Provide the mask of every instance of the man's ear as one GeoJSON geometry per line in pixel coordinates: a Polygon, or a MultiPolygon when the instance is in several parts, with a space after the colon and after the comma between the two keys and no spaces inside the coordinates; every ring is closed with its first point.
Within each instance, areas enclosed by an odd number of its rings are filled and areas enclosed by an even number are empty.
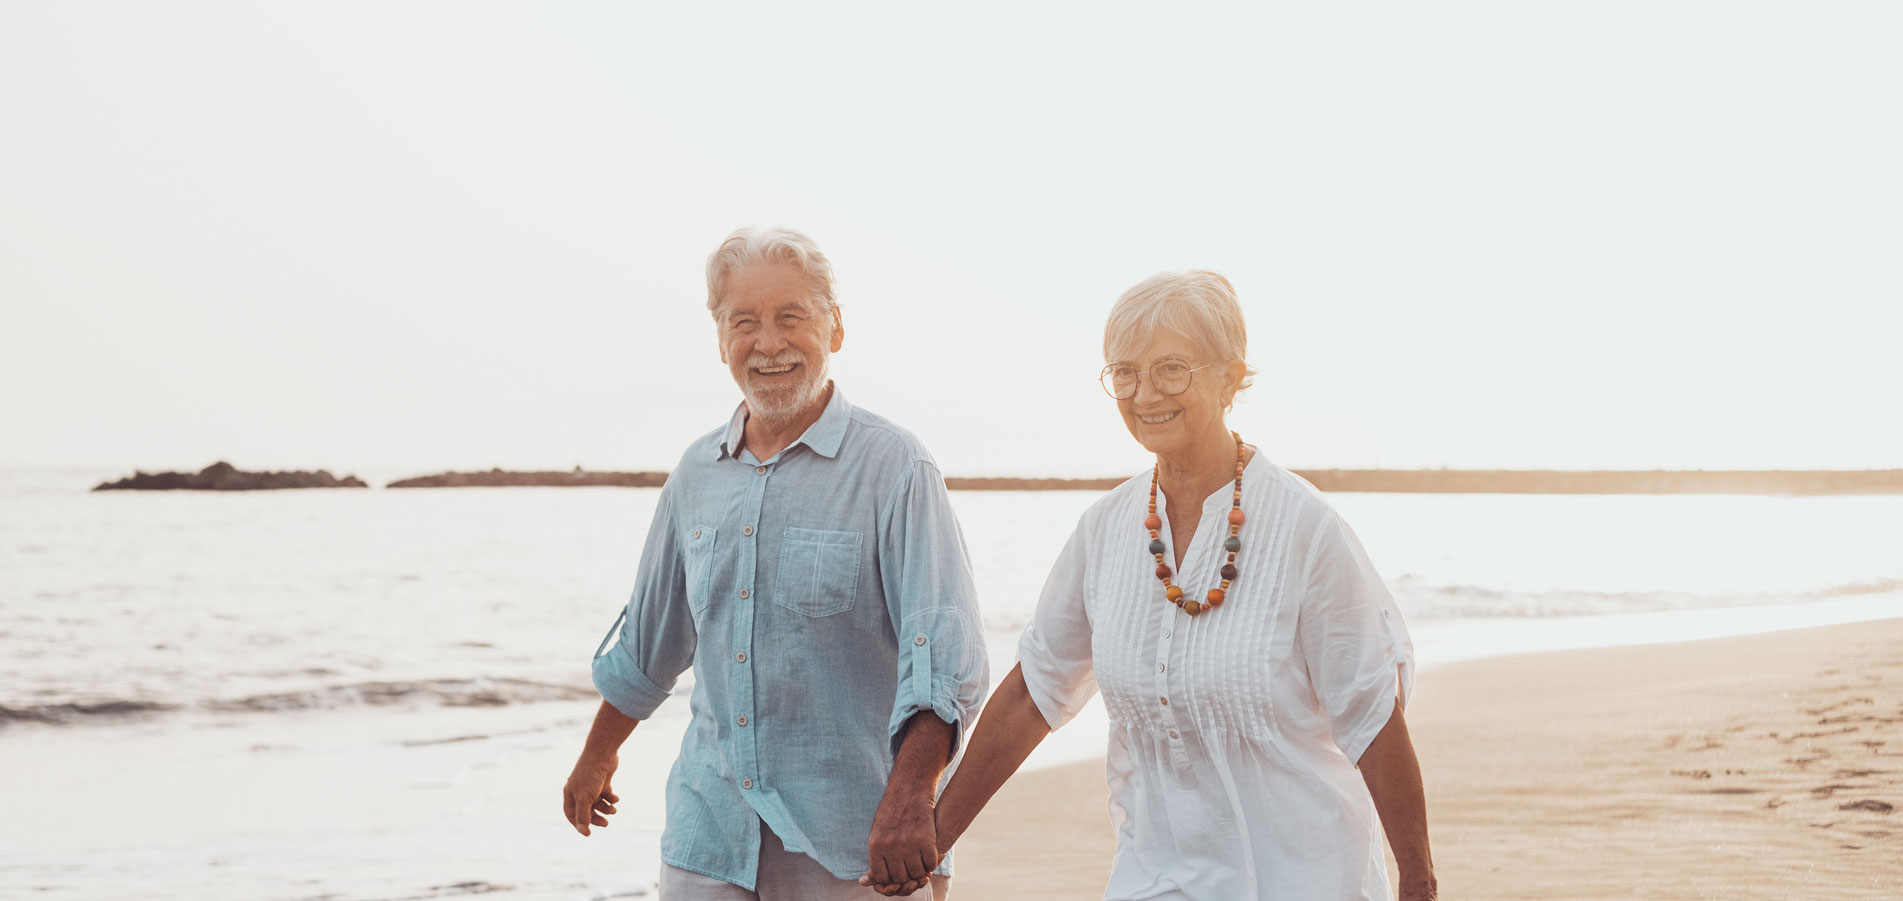
{"type": "Polygon", "coordinates": [[[842,347],[845,333],[842,316],[838,306],[834,305],[831,312],[834,322],[830,344],[830,351],[835,353],[839,352],[842,347]]]}

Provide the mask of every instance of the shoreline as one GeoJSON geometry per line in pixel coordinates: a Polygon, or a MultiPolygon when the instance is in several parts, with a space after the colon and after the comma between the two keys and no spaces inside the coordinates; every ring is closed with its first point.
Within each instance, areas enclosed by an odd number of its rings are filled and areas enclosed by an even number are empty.
{"type": "MultiPolygon", "coordinates": [[[[1708,494],[1790,496],[1881,495],[1903,494],[1903,470],[1689,470],[1293,469],[1294,473],[1326,492],[1469,494],[1624,494],[1655,495],[1708,494]]],[[[590,471],[578,466],[571,471],[451,471],[394,480],[386,488],[481,487],[657,487],[665,482],[668,473],[655,471],[630,472],[590,471]]],[[[1127,476],[1092,478],[947,476],[946,486],[953,491],[1108,491],[1127,481],[1127,476]]]]}
{"type": "MultiPolygon", "coordinates": [[[[1869,863],[1903,855],[1903,813],[1879,811],[1903,802],[1903,626],[1892,597],[1888,618],[1687,642],[1543,651],[1494,643],[1495,657],[1423,660],[1408,718],[1427,778],[1435,855],[1445,898],[1894,897],[1899,877],[1869,863]],[[1823,725],[1820,718],[1872,717],[1823,725]]],[[[0,842],[19,852],[0,872],[10,883],[109,896],[130,885],[167,886],[150,897],[260,896],[427,897],[459,884],[505,887],[523,896],[653,897],[665,779],[688,723],[683,697],[640,726],[623,750],[615,787],[625,800],[613,827],[586,841],[561,823],[555,797],[584,735],[594,701],[552,701],[487,708],[408,706],[119,718],[83,725],[18,724],[0,731],[12,762],[0,782],[18,815],[0,825],[0,842]],[[82,827],[64,813],[78,796],[114,797],[114,816],[82,827]],[[287,818],[254,808],[266,796],[287,818]]],[[[1099,701],[1042,745],[960,843],[955,897],[989,900],[1099,898],[1112,853],[1102,755],[1107,727],[1099,701]]],[[[1011,642],[992,644],[994,681],[1012,666],[1011,642]]]]}
{"type": "MultiPolygon", "coordinates": [[[[1892,618],[1676,643],[1545,651],[1423,667],[1407,717],[1427,783],[1430,833],[1443,898],[1887,898],[1903,890],[1903,813],[1903,618],[1892,618]]],[[[1009,781],[960,842],[958,890],[989,900],[1100,898],[1113,850],[1101,758],[1022,774],[1009,781]]]]}
{"type": "MultiPolygon", "coordinates": [[[[1804,497],[1819,496],[1893,496],[1903,494],[1903,469],[1759,470],[1531,470],[1509,469],[1360,469],[1294,468],[1290,470],[1326,493],[1577,495],[1715,495],[1804,497]]],[[[589,470],[579,466],[566,470],[451,470],[399,477],[393,474],[407,468],[378,466],[367,468],[385,474],[380,488],[575,487],[657,488],[666,482],[667,471],[589,470]]],[[[947,488],[953,491],[1108,491],[1126,481],[1129,475],[1080,478],[947,476],[947,488]]],[[[154,490],[217,490],[187,484],[204,473],[147,473],[140,469],[115,488],[154,490]]],[[[14,465],[3,469],[19,472],[84,472],[113,481],[108,472],[121,467],[91,466],[72,467],[14,465]]],[[[280,479],[263,487],[331,487],[327,482],[281,478],[303,475],[329,475],[325,473],[247,473],[242,475],[280,479]]],[[[346,478],[349,487],[372,487],[346,478]]]]}

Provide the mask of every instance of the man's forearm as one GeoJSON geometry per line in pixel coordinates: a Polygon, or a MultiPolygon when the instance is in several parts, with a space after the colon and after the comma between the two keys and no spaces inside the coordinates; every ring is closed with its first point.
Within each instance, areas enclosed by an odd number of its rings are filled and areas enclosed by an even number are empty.
{"type": "Polygon", "coordinates": [[[1364,753],[1358,764],[1382,824],[1390,848],[1395,856],[1403,898],[1432,898],[1436,890],[1429,841],[1422,776],[1398,701],[1390,719],[1364,753]]]}
{"type": "Polygon", "coordinates": [[[626,716],[604,700],[599,706],[582,752],[584,757],[604,758],[614,756],[639,722],[626,716]]]}
{"type": "Polygon", "coordinates": [[[886,795],[890,797],[905,793],[923,793],[928,800],[935,799],[937,784],[950,758],[956,727],[943,721],[933,711],[920,711],[907,721],[889,780],[886,795]]]}

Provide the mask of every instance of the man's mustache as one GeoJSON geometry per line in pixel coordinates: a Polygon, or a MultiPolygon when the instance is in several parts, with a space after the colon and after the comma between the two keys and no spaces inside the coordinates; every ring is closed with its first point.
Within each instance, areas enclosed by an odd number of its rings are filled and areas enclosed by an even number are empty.
{"type": "Polygon", "coordinates": [[[749,369],[758,369],[775,368],[792,365],[805,364],[807,361],[803,354],[793,351],[769,357],[762,354],[751,354],[745,363],[749,369]]]}

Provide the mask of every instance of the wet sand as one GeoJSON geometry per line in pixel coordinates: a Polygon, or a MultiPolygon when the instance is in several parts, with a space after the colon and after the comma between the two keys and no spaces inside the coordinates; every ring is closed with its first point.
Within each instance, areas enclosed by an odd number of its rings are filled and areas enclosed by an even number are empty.
{"type": "MultiPolygon", "coordinates": [[[[1444,899],[1903,898],[1903,734],[1903,618],[1687,643],[1554,652],[1452,664],[1423,671],[1408,715],[1427,781],[1431,838],[1444,899]]],[[[1102,762],[1096,761],[1023,774],[1007,785],[961,842],[954,897],[987,901],[1100,898],[1114,844],[1108,822],[1102,762]]]]}

